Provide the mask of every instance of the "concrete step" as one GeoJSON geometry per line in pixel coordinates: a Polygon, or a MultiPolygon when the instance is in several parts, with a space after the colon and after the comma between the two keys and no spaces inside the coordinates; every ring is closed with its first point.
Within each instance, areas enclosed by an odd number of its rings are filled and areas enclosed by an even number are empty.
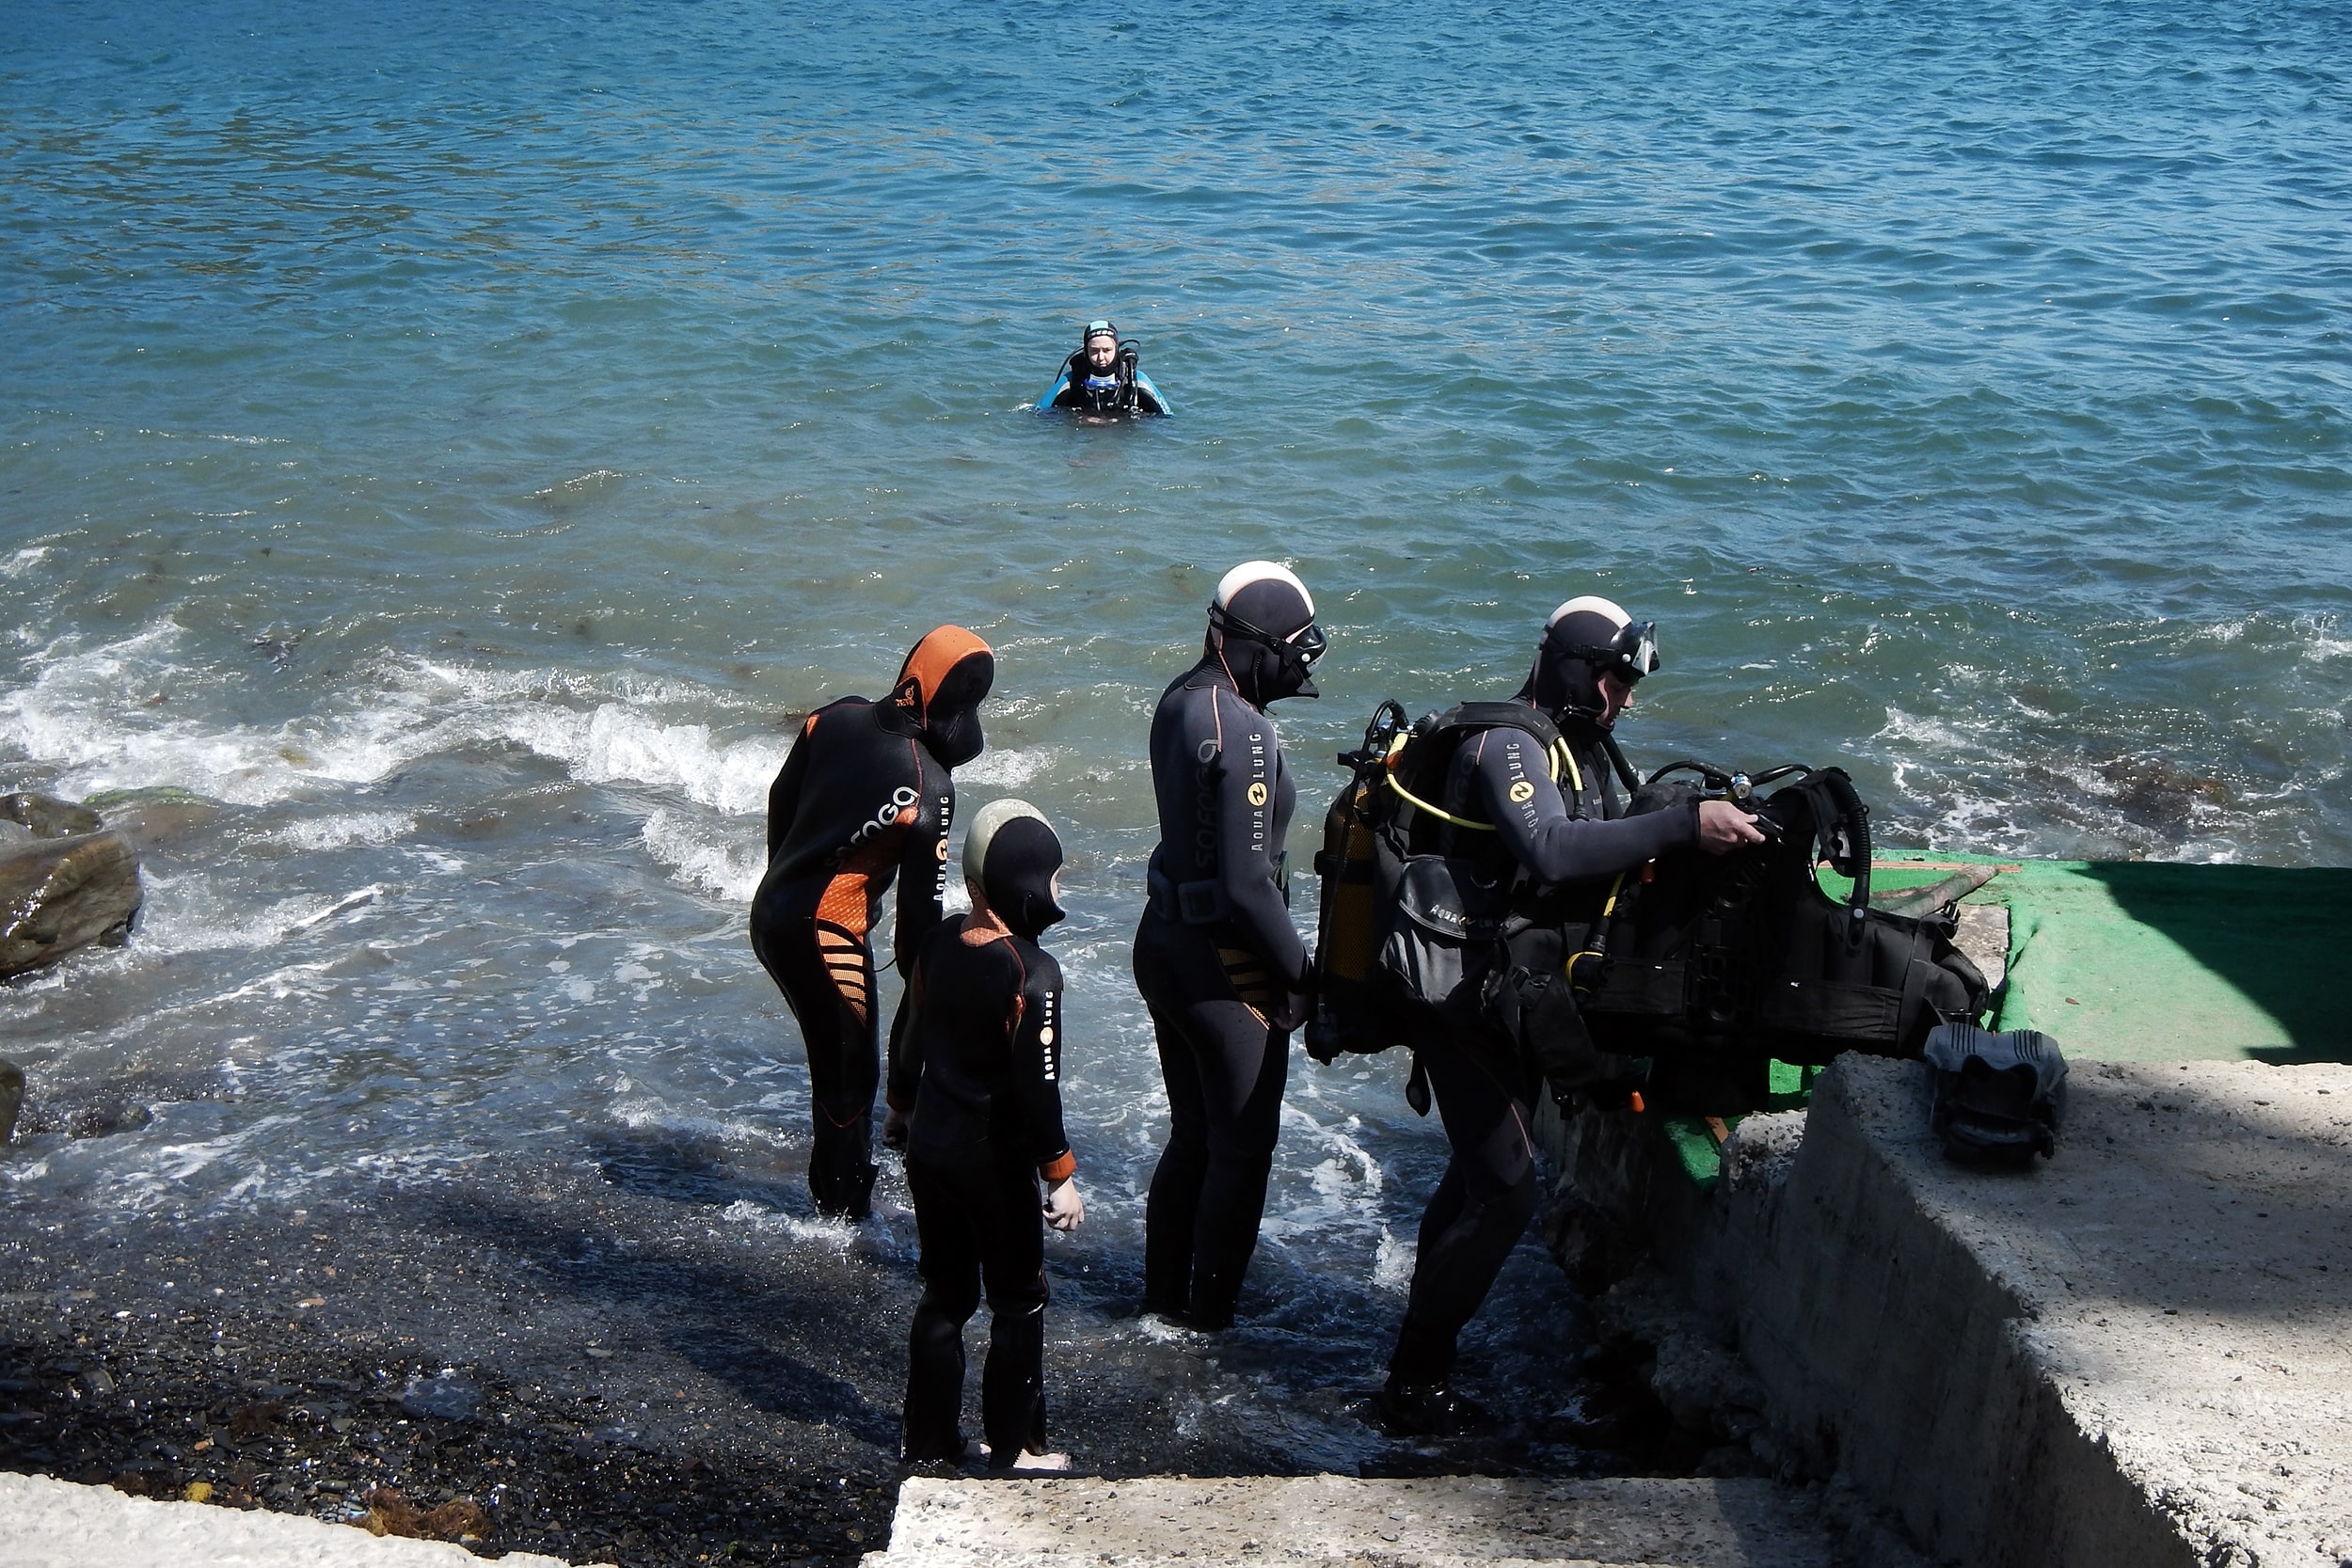
{"type": "MultiPolygon", "coordinates": [[[[128,1497],[108,1487],[75,1484],[42,1476],[0,1472],[0,1568],[478,1568],[483,1560],[455,1544],[372,1536],[363,1529],[308,1517],[182,1501],[156,1501],[128,1497]]],[[[556,1558],[515,1552],[500,1560],[509,1568],[566,1568],[556,1558]]]]}
{"type": "Polygon", "coordinates": [[[866,1568],[1192,1568],[1202,1563],[1344,1563],[1362,1568],[1504,1568],[1528,1563],[1552,1568],[1831,1568],[1838,1560],[1809,1495],[1759,1480],[1539,1480],[1470,1477],[1366,1481],[1327,1475],[1302,1478],[910,1480],[902,1485],[889,1550],[866,1556],[866,1568]]]}

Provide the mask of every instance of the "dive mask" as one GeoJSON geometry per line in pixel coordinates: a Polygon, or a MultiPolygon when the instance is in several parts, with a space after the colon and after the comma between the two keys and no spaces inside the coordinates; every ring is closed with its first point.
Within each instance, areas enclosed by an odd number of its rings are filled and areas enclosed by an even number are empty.
{"type": "Polygon", "coordinates": [[[1274,657],[1275,670],[1267,672],[1267,682],[1255,688],[1259,695],[1250,700],[1276,700],[1288,696],[1315,697],[1320,695],[1311,679],[1311,668],[1325,653],[1328,642],[1318,623],[1311,620],[1287,635],[1272,633],[1253,625],[1222,607],[1211,607],[1211,625],[1229,640],[1235,637],[1260,645],[1274,657]]]}
{"type": "Polygon", "coordinates": [[[1629,622],[1620,628],[1609,645],[1583,645],[1559,648],[1558,654],[1589,661],[1597,673],[1614,673],[1631,685],[1661,667],[1658,648],[1656,622],[1629,622]]]}
{"type": "Polygon", "coordinates": [[[1223,633],[1256,641],[1295,657],[1302,668],[1311,668],[1327,651],[1327,640],[1316,621],[1311,620],[1290,634],[1278,635],[1255,626],[1224,608],[1213,606],[1211,610],[1212,620],[1223,633]]]}

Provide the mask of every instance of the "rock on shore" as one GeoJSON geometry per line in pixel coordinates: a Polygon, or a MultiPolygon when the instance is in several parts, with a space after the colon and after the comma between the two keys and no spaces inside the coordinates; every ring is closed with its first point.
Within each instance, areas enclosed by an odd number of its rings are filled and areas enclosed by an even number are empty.
{"type": "Polygon", "coordinates": [[[117,942],[126,940],[142,897],[136,848],[126,832],[106,828],[96,812],[45,796],[22,791],[0,798],[0,816],[24,835],[13,842],[0,838],[0,980],[43,967],[93,942],[117,942]]]}

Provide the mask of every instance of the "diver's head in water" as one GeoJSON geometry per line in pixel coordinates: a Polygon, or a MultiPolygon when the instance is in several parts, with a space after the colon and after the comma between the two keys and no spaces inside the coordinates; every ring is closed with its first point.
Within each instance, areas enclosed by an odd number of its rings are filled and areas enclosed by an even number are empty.
{"type": "Polygon", "coordinates": [[[1082,334],[1082,348],[1088,367],[1097,374],[1108,373],[1114,367],[1119,356],[1120,341],[1116,326],[1109,320],[1096,320],[1087,324],[1082,334]]]}
{"type": "Polygon", "coordinates": [[[977,708],[993,683],[993,653],[978,636],[961,626],[943,626],[927,634],[908,655],[891,694],[882,705],[883,724],[895,733],[917,737],[943,766],[952,768],[977,756],[984,746],[977,708]]]}
{"type": "Polygon", "coordinates": [[[1220,581],[1209,611],[1205,656],[1223,664],[1243,698],[1257,707],[1292,696],[1318,697],[1310,672],[1326,649],[1326,638],[1316,622],[1313,603],[1303,582],[1288,569],[1271,562],[1254,561],[1232,568],[1220,581]]]}
{"type": "Polygon", "coordinates": [[[1655,623],[1634,622],[1621,607],[1603,597],[1585,595],[1562,603],[1549,618],[1527,681],[1519,694],[1561,721],[1579,720],[1603,730],[1610,729],[1631,703],[1636,683],[1660,668],[1655,623]]]}
{"type": "Polygon", "coordinates": [[[964,878],[977,908],[992,911],[1015,933],[1031,942],[1066,914],[1058,901],[1058,875],[1064,856],[1057,837],[1038,808],[1015,798],[991,801],[975,816],[962,851],[964,878]]]}

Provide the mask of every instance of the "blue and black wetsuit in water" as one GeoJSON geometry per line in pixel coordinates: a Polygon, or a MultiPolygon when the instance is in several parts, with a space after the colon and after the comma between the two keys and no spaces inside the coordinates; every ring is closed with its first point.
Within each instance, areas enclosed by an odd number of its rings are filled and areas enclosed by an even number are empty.
{"type": "Polygon", "coordinates": [[[1168,402],[1138,366],[1139,345],[1135,340],[1119,340],[1115,326],[1105,320],[1087,324],[1079,349],[1070,355],[1055,382],[1034,405],[1040,410],[1057,409],[1104,416],[1123,414],[1165,415],[1173,413],[1168,402]],[[1098,367],[1090,361],[1089,348],[1098,339],[1116,347],[1109,364],[1098,367]]]}
{"type": "Polygon", "coordinates": [[[1011,1465],[1023,1450],[1046,1451],[1041,1365],[1047,1285],[1043,1272],[1040,1181],[1065,1182],[1076,1165],[1063,1126],[1059,1084],[1063,1048],[1061,971],[1037,941],[1063,914],[1053,895],[1062,850],[1049,825],[1025,802],[998,800],[977,814],[965,847],[966,880],[981,890],[971,913],[942,923],[924,943],[910,977],[905,1024],[892,1041],[888,1099],[897,1118],[903,1117],[907,1177],[915,1210],[924,1291],[912,1325],[900,1456],[908,1461],[959,1458],[964,1448],[959,1422],[965,1370],[962,1330],[985,1294],[993,1317],[982,1381],[982,1425],[995,1465],[1011,1465]]]}
{"type": "MultiPolygon", "coordinates": [[[[1606,642],[1617,628],[1557,617],[1534,673],[1518,698],[1549,714],[1568,747],[1565,776],[1555,780],[1542,742],[1526,731],[1501,725],[1467,738],[1454,752],[1439,803],[1448,814],[1494,826],[1492,832],[1447,827],[1440,838],[1441,852],[1484,865],[1494,880],[1520,887],[1514,908],[1534,917],[1523,940],[1548,950],[1513,948],[1513,960],[1540,972],[1560,966],[1559,920],[1591,918],[1606,896],[1610,879],[1697,838],[1697,806],[1626,817],[1615,785],[1613,748],[1599,722],[1587,643],[1606,642]]],[[[1426,1075],[1451,1148],[1451,1160],[1422,1220],[1407,1308],[1390,1368],[1387,1394],[1393,1421],[1422,1430],[1447,1425],[1458,1336],[1481,1305],[1535,1209],[1538,1196],[1532,1132],[1536,1079],[1528,1062],[1501,1054],[1484,1034],[1439,1029],[1412,1038],[1417,1069],[1426,1075]]]]}
{"type": "Polygon", "coordinates": [[[1307,668],[1323,649],[1310,597],[1283,568],[1255,562],[1230,573],[1220,585],[1202,659],[1166,689],[1152,722],[1151,756],[1162,838],[1150,862],[1150,899],[1134,943],[1134,974],[1153,1022],[1170,1108],[1170,1137],[1151,1181],[1147,1206],[1145,1307],[1214,1329],[1228,1326],[1259,1233],[1286,1077],[1289,1033],[1302,1016],[1308,953],[1287,912],[1283,846],[1295,795],[1266,705],[1285,696],[1314,694],[1307,668]]]}
{"type": "Polygon", "coordinates": [[[807,1053],[814,1107],[809,1182],[818,1212],[862,1219],[870,1209],[872,1106],[881,1074],[876,975],[871,933],[894,879],[900,887],[893,949],[902,968],[941,917],[954,794],[950,770],[982,749],[977,707],[993,682],[993,657],[983,641],[961,627],[943,626],[927,635],[910,654],[891,695],[879,702],[845,697],[812,713],[771,789],[768,818],[769,867],[752,905],[751,944],[795,1013],[807,1053]]]}

